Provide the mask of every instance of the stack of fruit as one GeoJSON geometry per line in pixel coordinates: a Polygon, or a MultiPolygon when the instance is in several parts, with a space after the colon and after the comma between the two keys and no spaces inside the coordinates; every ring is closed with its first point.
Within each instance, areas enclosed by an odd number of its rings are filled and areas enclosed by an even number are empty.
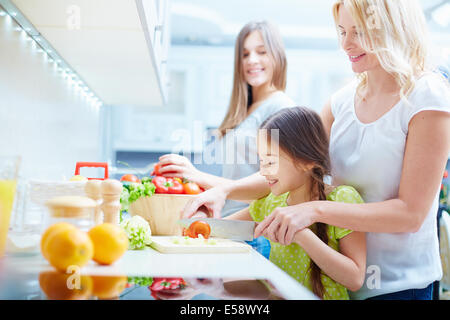
{"type": "Polygon", "coordinates": [[[122,182],[123,188],[120,200],[122,209],[122,211],[128,211],[131,204],[142,197],[151,197],[154,193],[161,194],[182,194],[193,195],[198,194],[204,191],[198,184],[183,178],[167,178],[161,175],[159,171],[161,166],[158,162],[154,167],[153,171],[149,177],[144,177],[140,179],[135,175],[131,174],[127,174],[121,177],[120,181],[122,182]]]}
{"type": "Polygon", "coordinates": [[[200,187],[196,183],[183,178],[166,178],[161,175],[159,171],[161,167],[160,163],[156,164],[152,173],[155,177],[152,179],[152,183],[156,186],[156,193],[183,194],[198,194],[205,191],[200,187]]]}
{"type": "Polygon", "coordinates": [[[128,248],[128,238],[126,232],[118,226],[108,223],[104,223],[93,227],[87,233],[68,223],[62,222],[51,225],[44,233],[41,239],[41,253],[48,262],[59,271],[64,272],[75,266],[80,268],[87,264],[91,259],[100,264],[105,265],[111,264],[118,260],[125,252],[128,248]]]}
{"type": "Polygon", "coordinates": [[[121,177],[120,181],[125,185],[145,183],[151,182],[155,187],[155,193],[170,194],[198,194],[204,191],[198,184],[187,179],[177,177],[173,178],[167,178],[161,175],[159,171],[161,166],[159,163],[154,166],[154,169],[150,176],[153,176],[153,178],[144,177],[141,181],[136,175],[131,174],[127,174],[121,177]]]}

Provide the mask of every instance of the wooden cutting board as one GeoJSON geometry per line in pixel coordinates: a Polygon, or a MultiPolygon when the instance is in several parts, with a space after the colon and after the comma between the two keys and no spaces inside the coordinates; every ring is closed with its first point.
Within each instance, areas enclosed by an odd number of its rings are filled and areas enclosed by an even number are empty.
{"type": "Polygon", "coordinates": [[[251,251],[251,246],[245,243],[234,241],[227,239],[215,238],[211,238],[216,244],[209,244],[193,241],[192,245],[185,243],[184,237],[180,236],[152,236],[152,243],[150,246],[154,249],[162,253],[245,253],[251,251]],[[174,239],[177,243],[174,243],[174,239]]]}

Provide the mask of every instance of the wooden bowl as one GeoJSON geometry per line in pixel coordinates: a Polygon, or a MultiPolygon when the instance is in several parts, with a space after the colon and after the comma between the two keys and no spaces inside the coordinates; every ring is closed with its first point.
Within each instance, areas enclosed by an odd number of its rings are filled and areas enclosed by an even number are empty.
{"type": "Polygon", "coordinates": [[[152,235],[162,235],[166,236],[177,235],[182,235],[182,227],[177,222],[181,217],[183,210],[188,201],[194,197],[193,195],[179,194],[155,194],[149,197],[142,197],[130,204],[129,212],[132,216],[139,215],[148,221],[151,229],[152,235]]]}

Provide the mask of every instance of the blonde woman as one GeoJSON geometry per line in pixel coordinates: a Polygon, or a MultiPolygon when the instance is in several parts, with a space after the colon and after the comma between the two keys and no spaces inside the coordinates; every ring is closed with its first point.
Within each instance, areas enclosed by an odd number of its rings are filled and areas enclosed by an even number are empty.
{"type": "MultiPolygon", "coordinates": [[[[161,175],[168,177],[182,177],[195,182],[206,189],[251,175],[259,170],[256,147],[256,135],[258,127],[271,115],[283,108],[296,105],[284,92],[286,87],[287,62],[283,43],[280,34],[275,26],[266,21],[247,23],[239,33],[235,45],[233,88],[227,113],[218,130],[218,135],[220,142],[215,150],[222,165],[222,177],[198,171],[187,157],[174,154],[162,155],[159,162],[161,175]]],[[[244,202],[228,201],[222,211],[223,217],[245,208],[248,204],[244,202]]],[[[268,252],[263,253],[267,256],[268,252]]]]}
{"type": "MultiPolygon", "coordinates": [[[[286,245],[291,243],[296,232],[318,222],[367,233],[367,272],[363,287],[351,295],[355,299],[431,299],[433,282],[440,279],[442,275],[436,224],[440,183],[450,150],[450,90],[447,82],[435,72],[431,72],[427,62],[428,38],[424,15],[417,0],[345,0],[334,3],[333,12],[342,48],[348,56],[353,70],[357,75],[355,81],[334,94],[322,110],[321,116],[330,138],[330,153],[332,168],[333,185],[350,184],[356,188],[367,204],[350,204],[316,201],[276,209],[255,229],[255,235],[263,235],[272,240],[286,245]]],[[[260,198],[269,191],[261,178],[254,175],[222,187],[210,190],[191,202],[184,212],[188,217],[202,204],[207,204],[216,215],[225,198],[260,198]]]]}

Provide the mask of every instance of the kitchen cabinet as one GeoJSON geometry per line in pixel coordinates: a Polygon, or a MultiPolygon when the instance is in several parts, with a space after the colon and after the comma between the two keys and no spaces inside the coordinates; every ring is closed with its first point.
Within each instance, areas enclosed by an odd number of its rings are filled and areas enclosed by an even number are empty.
{"type": "Polygon", "coordinates": [[[159,79],[158,83],[165,103],[167,103],[168,95],[168,89],[169,81],[167,64],[168,62],[168,52],[170,44],[170,25],[169,21],[170,13],[170,4],[169,0],[136,0],[136,2],[145,37],[146,38],[153,65],[159,79]]]}
{"type": "MultiPolygon", "coordinates": [[[[169,0],[56,0],[41,0],[37,1],[21,0],[0,0],[0,4],[21,13],[15,19],[22,19],[35,28],[31,35],[35,40],[49,48],[65,66],[63,71],[74,73],[77,80],[89,87],[106,106],[137,106],[141,107],[160,106],[166,105],[168,93],[167,59],[170,41],[169,26],[169,0]]],[[[48,56],[53,56],[47,50],[48,56]]]]}

